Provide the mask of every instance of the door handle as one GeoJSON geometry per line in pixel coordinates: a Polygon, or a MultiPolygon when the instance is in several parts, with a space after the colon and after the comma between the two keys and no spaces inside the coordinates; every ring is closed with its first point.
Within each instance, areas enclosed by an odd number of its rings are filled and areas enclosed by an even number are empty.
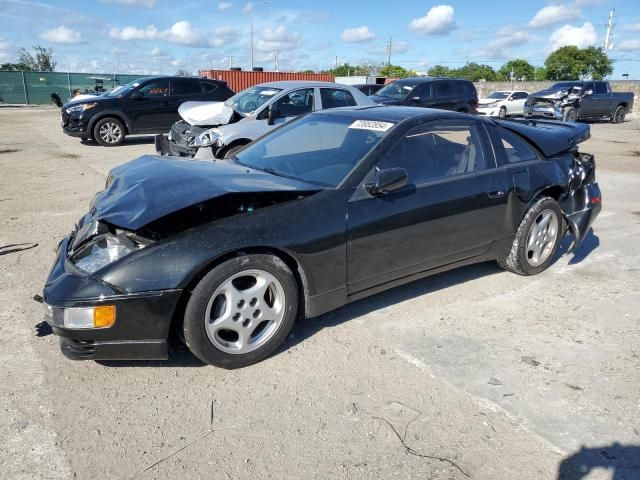
{"type": "Polygon", "coordinates": [[[497,199],[501,198],[505,196],[505,191],[503,190],[496,190],[492,191],[489,191],[487,194],[489,198],[493,199],[497,199]]]}

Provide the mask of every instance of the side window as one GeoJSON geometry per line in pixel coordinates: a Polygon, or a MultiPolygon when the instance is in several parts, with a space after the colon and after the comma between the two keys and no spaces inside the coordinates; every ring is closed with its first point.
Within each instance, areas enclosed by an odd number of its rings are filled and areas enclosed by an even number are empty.
{"type": "Polygon", "coordinates": [[[436,124],[432,123],[415,127],[393,145],[383,156],[378,164],[379,168],[401,167],[407,170],[409,182],[416,184],[450,176],[485,170],[489,165],[482,146],[485,133],[481,126],[470,122],[447,122],[436,124]]]}
{"type": "Polygon", "coordinates": [[[455,94],[460,95],[473,95],[472,85],[468,82],[462,81],[456,81],[458,82],[453,82],[454,90],[455,94]]]}
{"type": "Polygon", "coordinates": [[[528,98],[528,94],[525,92],[517,92],[513,95],[513,99],[516,100],[520,100],[528,98]]]}
{"type": "Polygon", "coordinates": [[[167,96],[169,93],[169,82],[168,78],[163,80],[156,80],[149,83],[140,88],[139,91],[146,97],[151,98],[167,96]]]}
{"type": "Polygon", "coordinates": [[[534,160],[538,160],[538,156],[531,146],[517,135],[501,127],[498,132],[505,150],[506,157],[509,163],[515,163],[534,160]]]}
{"type": "Polygon", "coordinates": [[[421,100],[430,99],[431,97],[431,92],[432,82],[425,82],[415,87],[415,89],[411,92],[410,97],[420,97],[421,100]]]}
{"type": "Polygon", "coordinates": [[[313,111],[314,99],[314,89],[306,89],[296,90],[285,95],[274,103],[274,107],[282,117],[289,117],[298,116],[313,111]]]}
{"type": "Polygon", "coordinates": [[[447,97],[452,95],[453,94],[452,89],[452,82],[446,81],[440,81],[435,83],[435,93],[437,97],[447,97]]]}
{"type": "Polygon", "coordinates": [[[171,95],[191,95],[203,93],[200,87],[199,82],[182,79],[172,79],[172,88],[171,95]]]}
{"type": "Polygon", "coordinates": [[[581,93],[582,93],[588,90],[594,90],[594,85],[593,83],[589,83],[584,85],[582,90],[581,93]]]}
{"type": "Polygon", "coordinates": [[[597,94],[604,94],[608,93],[607,88],[607,84],[604,82],[596,82],[595,85],[595,89],[594,93],[597,94]]]}
{"type": "Polygon", "coordinates": [[[324,109],[351,106],[355,106],[357,104],[351,93],[345,90],[325,88],[320,89],[323,110],[324,109]]]}
{"type": "Polygon", "coordinates": [[[200,88],[202,93],[210,93],[216,90],[219,87],[215,84],[210,82],[200,82],[200,88]]]}

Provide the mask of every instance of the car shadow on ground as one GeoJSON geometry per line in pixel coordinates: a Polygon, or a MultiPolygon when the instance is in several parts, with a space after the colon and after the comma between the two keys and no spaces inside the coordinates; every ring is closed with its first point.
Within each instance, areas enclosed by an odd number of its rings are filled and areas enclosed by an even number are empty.
{"type": "Polygon", "coordinates": [[[604,469],[613,474],[609,477],[613,480],[636,480],[640,478],[640,445],[625,445],[615,442],[611,445],[594,448],[582,448],[561,462],[558,469],[557,480],[582,480],[587,478],[594,469],[604,469]]]}
{"type": "MultiPolygon", "coordinates": [[[[155,136],[151,135],[138,135],[134,136],[126,136],[124,142],[118,147],[124,147],[133,145],[154,144],[155,140],[155,136]]],[[[91,139],[86,139],[80,143],[84,144],[82,145],[99,147],[100,146],[95,140],[91,139]]]]}

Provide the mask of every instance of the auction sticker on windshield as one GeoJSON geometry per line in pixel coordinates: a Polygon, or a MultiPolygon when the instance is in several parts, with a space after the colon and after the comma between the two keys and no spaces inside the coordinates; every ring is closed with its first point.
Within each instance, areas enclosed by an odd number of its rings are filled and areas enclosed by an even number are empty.
{"type": "Polygon", "coordinates": [[[375,131],[385,132],[394,126],[393,123],[377,121],[367,120],[357,120],[349,126],[349,128],[358,129],[370,130],[375,131]]]}

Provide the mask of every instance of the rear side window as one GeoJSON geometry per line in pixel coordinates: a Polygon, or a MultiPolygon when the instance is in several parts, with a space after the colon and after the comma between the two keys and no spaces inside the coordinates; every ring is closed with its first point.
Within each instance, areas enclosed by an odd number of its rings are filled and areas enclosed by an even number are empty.
{"type": "Polygon", "coordinates": [[[447,97],[453,95],[452,82],[444,81],[440,81],[442,82],[436,82],[435,89],[435,95],[438,97],[447,97]]]}
{"type": "Polygon", "coordinates": [[[191,95],[203,93],[198,81],[192,81],[184,79],[176,79],[172,81],[172,95],[191,95]]]}
{"type": "Polygon", "coordinates": [[[604,82],[596,82],[595,85],[595,94],[604,94],[608,93],[607,90],[607,84],[604,82]]]}
{"type": "Polygon", "coordinates": [[[160,80],[156,80],[149,83],[140,88],[138,91],[148,98],[168,96],[169,92],[169,79],[162,79],[160,80]]]}
{"type": "Polygon", "coordinates": [[[218,88],[217,84],[209,82],[200,82],[200,87],[202,92],[205,93],[210,93],[214,91],[218,88]]]}
{"type": "Polygon", "coordinates": [[[352,106],[358,105],[357,104],[351,93],[345,90],[325,88],[321,88],[320,90],[323,109],[352,106]]]}
{"type": "Polygon", "coordinates": [[[459,82],[453,82],[455,94],[465,96],[472,96],[476,95],[475,88],[472,83],[468,82],[459,81],[459,82]]]}
{"type": "Polygon", "coordinates": [[[531,146],[517,135],[503,128],[499,128],[498,133],[501,139],[501,143],[505,150],[506,157],[509,163],[515,163],[529,161],[538,159],[538,156],[531,146]]]}
{"type": "Polygon", "coordinates": [[[525,92],[517,92],[513,94],[512,99],[515,100],[520,100],[528,98],[528,94],[525,92]]]}

